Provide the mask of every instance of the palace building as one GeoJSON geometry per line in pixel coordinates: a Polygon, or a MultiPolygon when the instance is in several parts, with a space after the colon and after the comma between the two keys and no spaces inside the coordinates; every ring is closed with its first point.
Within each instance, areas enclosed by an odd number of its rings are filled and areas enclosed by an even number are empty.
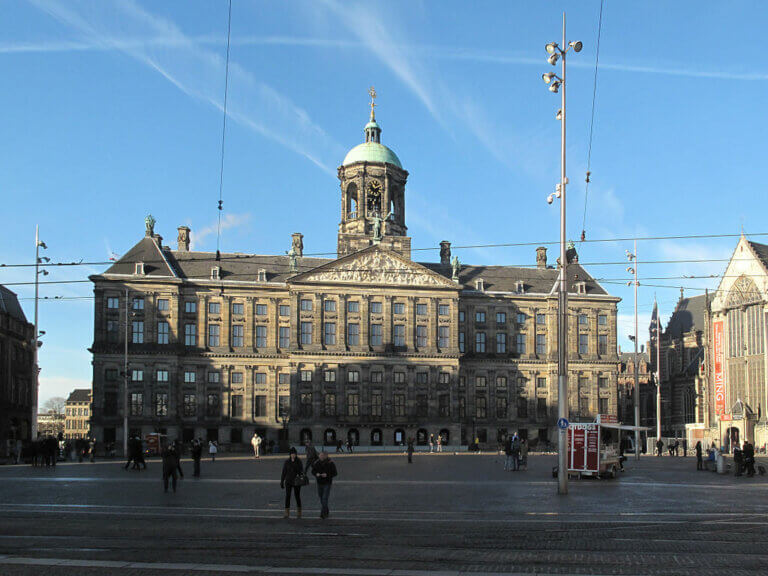
{"type": "MultiPolygon", "coordinates": [[[[131,435],[159,431],[187,440],[200,436],[232,444],[246,443],[254,431],[281,444],[304,441],[333,445],[339,441],[368,446],[402,445],[410,436],[423,445],[432,434],[453,447],[476,440],[489,446],[513,431],[541,444],[555,440],[557,413],[557,267],[547,263],[546,247],[537,249],[531,267],[468,265],[451,258],[451,243],[441,241],[439,262],[414,262],[406,222],[406,172],[396,154],[381,142],[381,130],[372,110],[362,143],[350,150],[339,168],[341,206],[336,258],[304,257],[303,235],[295,233],[287,256],[190,251],[191,229],[179,226],[176,250],[169,248],[155,231],[155,219],[147,217],[145,236],[104,273],[92,276],[95,295],[92,434],[100,442],[121,441],[125,410],[131,435]]],[[[568,250],[570,397],[571,419],[592,420],[597,413],[616,413],[618,396],[616,323],[617,302],[579,265],[576,249],[568,250]]]]}

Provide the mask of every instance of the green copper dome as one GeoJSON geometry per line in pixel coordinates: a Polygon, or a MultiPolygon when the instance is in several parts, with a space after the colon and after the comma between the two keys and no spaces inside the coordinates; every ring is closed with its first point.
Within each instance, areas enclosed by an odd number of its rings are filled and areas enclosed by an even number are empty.
{"type": "Polygon", "coordinates": [[[388,163],[396,166],[402,169],[401,162],[395,153],[386,146],[378,142],[365,142],[356,146],[349,151],[344,159],[342,165],[345,166],[358,162],[371,162],[388,163]]]}

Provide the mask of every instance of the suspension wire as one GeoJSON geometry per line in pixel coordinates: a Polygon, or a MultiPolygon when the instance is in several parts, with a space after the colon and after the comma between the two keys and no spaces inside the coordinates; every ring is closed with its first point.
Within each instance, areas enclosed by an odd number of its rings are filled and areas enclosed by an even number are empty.
{"type": "Polygon", "coordinates": [[[594,73],[592,102],[591,113],[591,118],[589,136],[588,152],[585,193],[583,220],[581,238],[582,243],[586,238],[586,221],[589,187],[591,176],[591,160],[595,111],[599,58],[603,10],[604,0],[601,0],[600,7],[598,29],[596,48],[596,57],[594,73]]]}
{"type": "Polygon", "coordinates": [[[228,1],[228,16],[227,39],[225,74],[225,84],[223,108],[223,118],[221,146],[220,178],[218,208],[217,243],[216,260],[220,260],[221,223],[221,219],[223,207],[223,184],[224,168],[225,148],[226,126],[227,114],[229,66],[230,52],[231,26],[232,0],[228,1]]]}

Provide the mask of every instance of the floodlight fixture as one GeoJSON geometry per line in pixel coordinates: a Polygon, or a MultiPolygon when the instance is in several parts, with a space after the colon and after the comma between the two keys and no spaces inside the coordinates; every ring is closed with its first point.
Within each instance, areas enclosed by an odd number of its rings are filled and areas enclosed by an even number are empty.
{"type": "Polygon", "coordinates": [[[583,46],[582,42],[580,41],[573,41],[569,43],[570,47],[574,49],[574,51],[578,53],[582,50],[583,46]]]}
{"type": "Polygon", "coordinates": [[[555,42],[551,42],[547,44],[546,44],[545,48],[547,53],[550,54],[555,54],[558,49],[558,44],[555,42]]]}

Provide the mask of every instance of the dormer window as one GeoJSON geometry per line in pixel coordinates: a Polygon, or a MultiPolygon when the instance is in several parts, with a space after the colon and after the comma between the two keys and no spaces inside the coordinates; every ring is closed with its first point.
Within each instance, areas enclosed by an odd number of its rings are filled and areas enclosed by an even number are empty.
{"type": "Polygon", "coordinates": [[[586,294],[586,282],[582,281],[580,281],[575,283],[575,285],[576,293],[581,294],[586,294]]]}
{"type": "Polygon", "coordinates": [[[257,273],[257,281],[260,282],[266,282],[267,280],[267,274],[265,269],[259,269],[257,273]]]}
{"type": "Polygon", "coordinates": [[[484,281],[483,279],[477,279],[475,282],[475,287],[477,291],[481,291],[481,292],[485,290],[485,286],[484,281]]]}
{"type": "Polygon", "coordinates": [[[135,265],[135,275],[145,275],[144,264],[143,262],[136,262],[135,265]]]}
{"type": "Polygon", "coordinates": [[[519,280],[516,283],[516,292],[519,294],[523,294],[525,291],[525,286],[523,281],[519,280]]]}
{"type": "Polygon", "coordinates": [[[220,267],[216,266],[215,266],[211,268],[211,280],[220,280],[220,271],[221,271],[220,267]]]}

